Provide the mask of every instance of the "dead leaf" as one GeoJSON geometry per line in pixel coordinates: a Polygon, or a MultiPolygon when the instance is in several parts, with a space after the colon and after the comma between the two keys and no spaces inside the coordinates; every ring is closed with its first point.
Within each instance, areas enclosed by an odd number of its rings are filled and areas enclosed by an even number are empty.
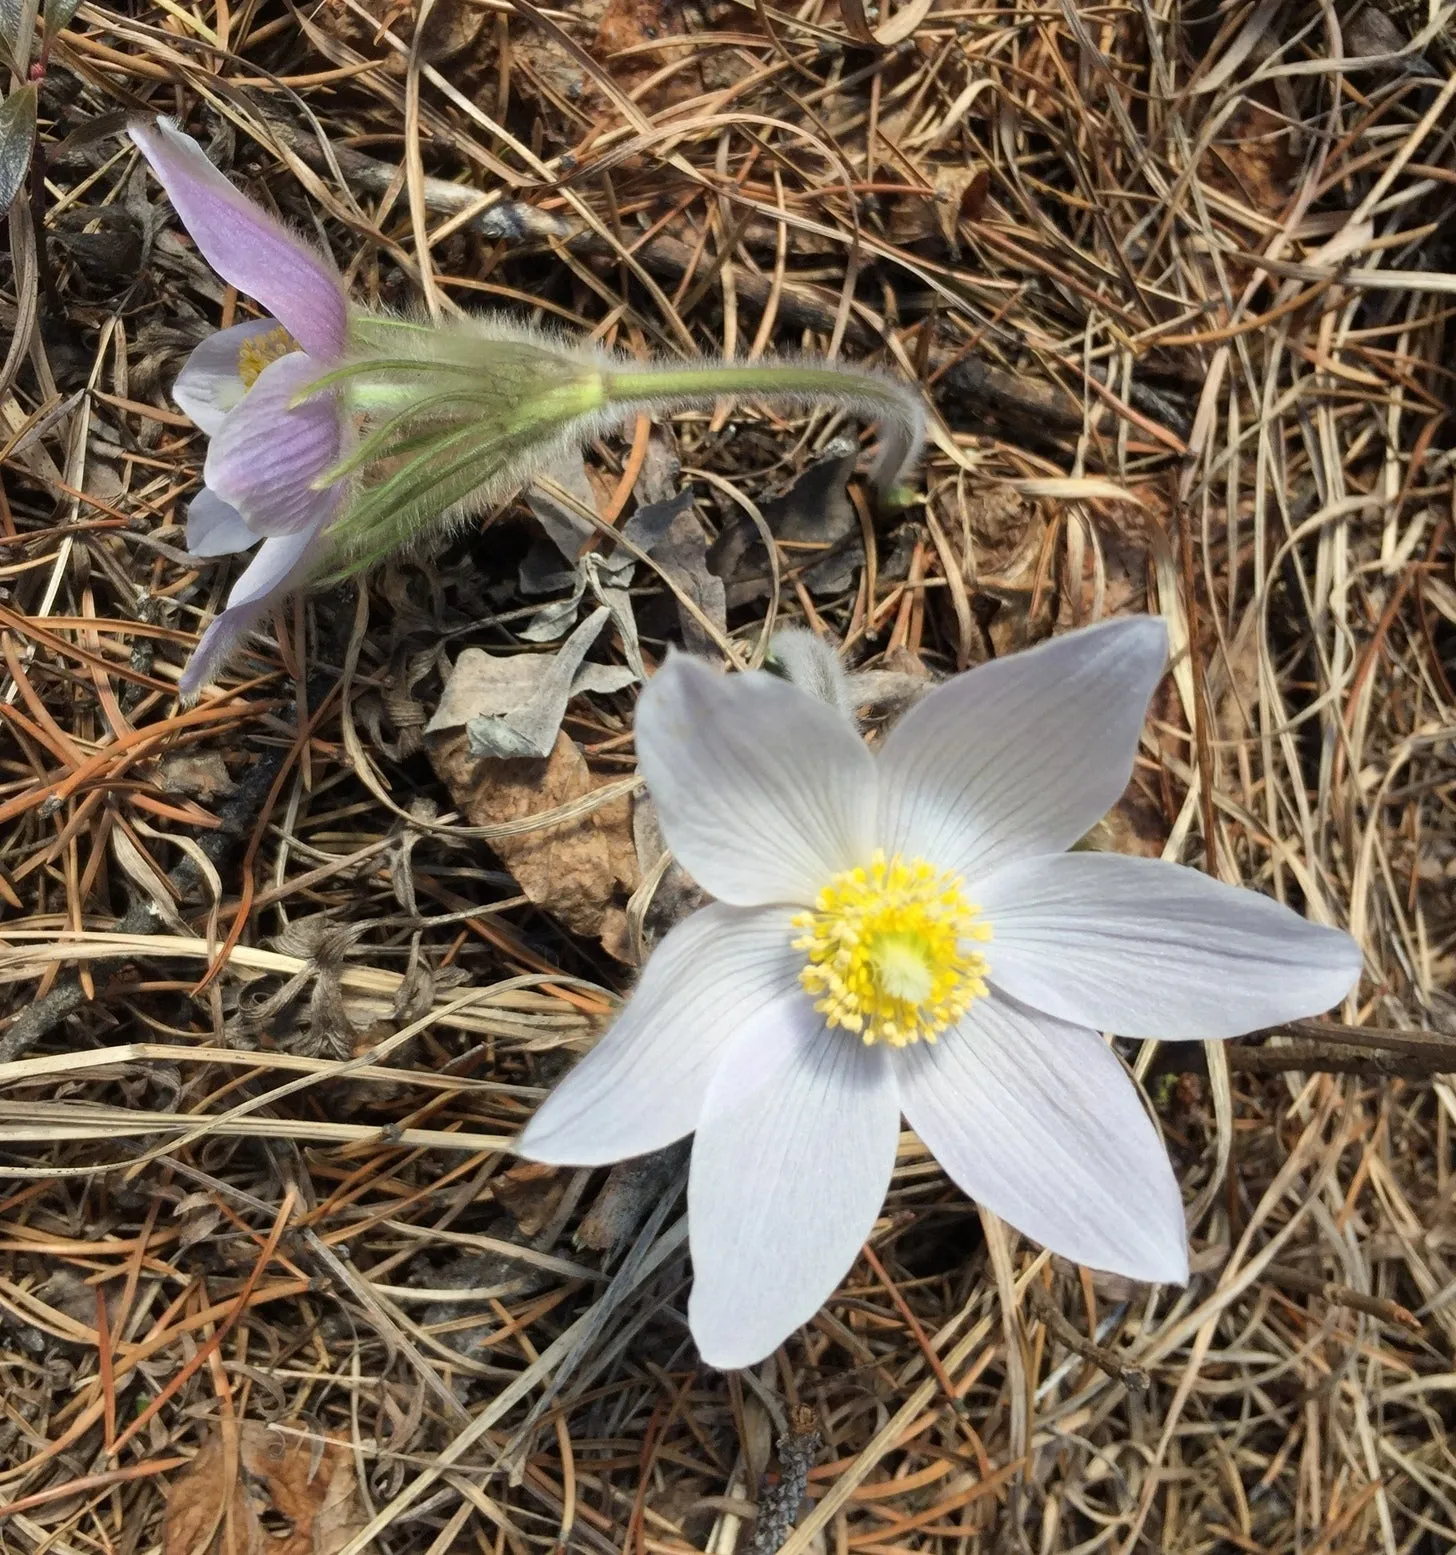
{"type": "MultiPolygon", "coordinates": [[[[553,485],[589,512],[600,513],[598,498],[583,459],[576,454],[552,460],[543,473],[547,479],[534,481],[525,493],[529,508],[560,556],[555,558],[556,575],[547,580],[546,587],[560,586],[560,564],[563,559],[573,569],[585,542],[597,531],[591,523],[554,493],[553,485]]],[[[523,569],[523,585],[532,582],[523,569]]],[[[546,591],[538,586],[534,591],[546,591]]]]}
{"type": "MultiPolygon", "coordinates": [[[[614,80],[628,93],[667,64],[688,59],[694,51],[686,36],[689,29],[680,0],[608,0],[593,46],[595,56],[610,63],[614,80]],[[684,37],[683,45],[641,49],[643,44],[658,44],[666,37],[684,37]],[[627,53],[634,49],[642,50],[634,54],[627,53]]],[[[652,94],[652,112],[701,88],[689,72],[682,72],[685,79],[675,84],[668,82],[666,96],[660,91],[652,94]]]]}
{"type": "MultiPolygon", "coordinates": [[[[850,587],[863,558],[858,516],[845,488],[858,460],[858,444],[848,439],[836,439],[784,494],[762,505],[766,526],[784,548],[785,570],[799,575],[811,593],[840,594],[850,587]]],[[[740,514],[734,513],[708,551],[707,564],[711,572],[725,582],[727,607],[731,610],[767,595],[770,586],[768,566],[757,526],[740,514]]]]}
{"type": "Polygon", "coordinates": [[[259,1422],[247,1421],[239,1428],[242,1468],[255,1485],[261,1480],[271,1501],[275,1520],[286,1520],[293,1530],[286,1537],[269,1539],[268,1555],[336,1555],[365,1525],[364,1509],[357,1492],[353,1451],[346,1436],[286,1435],[259,1422]]]}
{"type": "Polygon", "coordinates": [[[187,1247],[211,1237],[223,1219],[223,1212],[215,1201],[214,1195],[208,1192],[197,1192],[185,1196],[173,1207],[172,1214],[181,1222],[179,1242],[182,1247],[187,1247]]]}
{"type": "Polygon", "coordinates": [[[220,753],[212,752],[205,754],[176,754],[162,758],[157,767],[157,782],[162,791],[194,798],[207,803],[218,797],[228,797],[235,791],[236,786],[220,753]]]}
{"type": "MultiPolygon", "coordinates": [[[[402,0],[367,0],[353,8],[333,0],[314,12],[314,19],[338,38],[367,57],[382,60],[385,71],[401,77],[407,68],[408,58],[382,40],[387,30],[405,43],[413,43],[417,6],[402,0]]],[[[480,38],[486,19],[485,9],[469,4],[464,0],[434,0],[418,47],[423,62],[434,66],[459,57],[480,38]]]]}
{"type": "Polygon", "coordinates": [[[123,825],[113,827],[111,835],[113,853],[121,869],[149,900],[158,918],[179,933],[186,933],[186,926],[178,912],[174,898],[166,878],[150,857],[134,842],[123,825]]]}
{"type": "MultiPolygon", "coordinates": [[[[690,56],[693,48],[685,36],[691,27],[681,0],[578,0],[573,6],[556,10],[555,17],[601,63],[621,92],[632,92],[669,63],[679,63],[690,56]],[[660,39],[683,36],[683,44],[662,46],[660,39]]],[[[522,89],[545,106],[564,102],[588,114],[605,103],[605,94],[596,74],[586,72],[555,38],[532,24],[511,29],[513,81],[519,76],[522,89]]],[[[701,93],[705,84],[700,69],[679,69],[638,101],[650,114],[701,93]]]]}
{"type": "Polygon", "coordinates": [[[493,655],[474,648],[463,650],[446,684],[440,705],[425,729],[427,736],[465,727],[472,755],[497,758],[544,757],[550,755],[571,697],[583,691],[611,692],[622,690],[638,678],[631,669],[582,662],[611,614],[604,605],[583,621],[555,654],[493,655]]]}
{"type": "Polygon", "coordinates": [[[226,1476],[225,1453],[220,1434],[211,1435],[186,1469],[171,1481],[167,1495],[163,1535],[163,1555],[207,1555],[215,1550],[220,1555],[261,1555],[265,1535],[238,1473],[226,1476]]]}
{"type": "Polygon", "coordinates": [[[1205,156],[1200,169],[1207,182],[1222,193],[1266,216],[1277,217],[1286,207],[1292,182],[1300,170],[1300,161],[1290,150],[1290,126],[1270,91],[1267,104],[1247,94],[1205,156]]]}
{"type": "Polygon", "coordinates": [[[894,241],[903,244],[938,236],[946,245],[952,258],[959,259],[961,251],[960,229],[963,223],[974,223],[982,215],[990,189],[990,171],[984,166],[969,167],[946,165],[935,168],[930,191],[899,197],[893,206],[890,219],[890,234],[894,241]]]}
{"type": "Polygon", "coordinates": [[[1118,803],[1088,834],[1085,844],[1089,851],[1112,852],[1147,858],[1161,858],[1167,837],[1168,825],[1159,807],[1139,788],[1135,779],[1118,803]]]}
{"type": "MultiPolygon", "coordinates": [[[[601,807],[579,820],[493,841],[493,850],[530,900],[555,916],[571,933],[600,937],[618,894],[629,895],[638,882],[635,848],[631,836],[629,802],[625,798],[601,807]]],[[[427,744],[436,773],[446,785],[454,803],[472,825],[487,826],[518,820],[570,803],[591,793],[597,784],[580,750],[566,734],[560,733],[548,758],[494,759],[472,755],[465,731],[433,735],[427,744]]]]}
{"type": "MultiPolygon", "coordinates": [[[[685,490],[672,498],[640,507],[625,527],[626,537],[640,546],[660,566],[662,573],[676,585],[720,631],[726,633],[726,594],[723,580],[708,569],[708,540],[696,513],[691,492],[685,490]]],[[[690,652],[704,653],[712,648],[711,640],[696,618],[679,602],[675,600],[683,645],[690,652]]]]}
{"type": "Polygon", "coordinates": [[[1039,641],[1051,626],[1051,609],[1057,598],[1055,587],[1043,586],[1038,597],[1037,585],[1049,523],[1045,504],[1029,500],[1009,486],[990,486],[967,494],[960,528],[947,535],[953,551],[958,553],[963,576],[971,596],[972,610],[997,657],[1039,641]],[[1037,606],[1036,619],[1031,614],[1034,602],[1037,606]]]}
{"type": "MultiPolygon", "coordinates": [[[[634,926],[624,913],[622,925],[623,946],[618,951],[604,940],[610,952],[628,965],[639,966],[645,963],[647,952],[677,923],[707,903],[708,897],[675,860],[671,860],[661,874],[640,922],[634,926]]],[[[655,807],[649,795],[643,793],[633,802],[632,829],[639,875],[644,881],[660,870],[667,848],[655,807]]]]}
{"type": "Polygon", "coordinates": [[[521,1235],[532,1239],[546,1226],[559,1205],[571,1175],[569,1170],[533,1162],[525,1162],[496,1175],[490,1184],[494,1198],[513,1215],[521,1235]]]}
{"type": "Polygon", "coordinates": [[[221,1432],[210,1436],[185,1470],[172,1480],[167,1496],[162,1548],[164,1555],[335,1555],[362,1529],[366,1520],[356,1489],[353,1454],[346,1438],[286,1434],[255,1420],[239,1424],[237,1470],[229,1476],[221,1432]],[[286,1524],[284,1533],[269,1532],[286,1524]]]}
{"type": "Polygon", "coordinates": [[[687,1161],[688,1142],[684,1140],[662,1150],[616,1163],[591,1208],[580,1224],[574,1236],[575,1245],[606,1253],[621,1246],[637,1231],[649,1212],[665,1194],[673,1190],[687,1161]]]}

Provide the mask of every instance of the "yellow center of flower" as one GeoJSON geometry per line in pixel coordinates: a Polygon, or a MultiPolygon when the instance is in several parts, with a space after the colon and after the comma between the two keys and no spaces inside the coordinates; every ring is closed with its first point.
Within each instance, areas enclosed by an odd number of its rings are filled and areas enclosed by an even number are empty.
{"type": "Polygon", "coordinates": [[[274,329],[249,337],[238,347],[237,370],[245,390],[251,389],[263,370],[274,361],[301,349],[286,328],[279,324],[274,329]]]}
{"type": "Polygon", "coordinates": [[[966,942],[990,940],[990,926],[977,920],[978,908],[966,899],[961,879],[918,858],[886,857],[878,850],[869,865],[841,872],[819,893],[814,910],[794,917],[793,927],[803,932],[791,944],[808,955],[799,980],[829,1025],[859,1033],[866,1044],[884,1041],[898,1048],[922,1040],[933,1042],[940,1033],[961,1018],[975,998],[986,994],[986,961],[966,942]]]}

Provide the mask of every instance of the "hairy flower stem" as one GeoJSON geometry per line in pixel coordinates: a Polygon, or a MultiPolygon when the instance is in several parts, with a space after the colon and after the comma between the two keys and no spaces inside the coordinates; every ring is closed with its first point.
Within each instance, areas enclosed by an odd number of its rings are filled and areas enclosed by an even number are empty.
{"type": "Polygon", "coordinates": [[[607,371],[603,377],[607,405],[620,408],[657,407],[677,409],[709,403],[722,395],[736,394],[803,405],[832,401],[881,420],[882,427],[881,449],[870,477],[878,503],[885,509],[904,507],[910,498],[903,481],[923,445],[925,417],[918,395],[909,387],[871,373],[790,361],[738,366],[719,361],[695,367],[667,367],[607,371]]]}

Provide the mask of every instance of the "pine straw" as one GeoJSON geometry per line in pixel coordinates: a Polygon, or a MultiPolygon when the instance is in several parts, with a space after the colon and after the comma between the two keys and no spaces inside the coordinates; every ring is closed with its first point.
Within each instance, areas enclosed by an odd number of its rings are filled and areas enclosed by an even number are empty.
{"type": "MultiPolygon", "coordinates": [[[[180,525],[203,445],[164,392],[187,347],[239,305],[200,265],[113,129],[123,108],[180,112],[253,192],[329,240],[361,298],[531,308],[639,351],[841,349],[921,377],[941,412],[923,515],[878,533],[854,593],[812,596],[802,551],[781,550],[773,599],[734,613],[730,637],[746,653],[772,618],[822,623],[861,664],[953,669],[1077,621],[1152,607],[1168,617],[1180,652],[1114,838],[1268,890],[1359,936],[1369,972],[1345,1026],[1451,1035],[1453,638],[1449,198],[1456,84],[1385,64],[1337,68],[1353,19],[1313,5],[1172,8],[903,5],[613,5],[596,54],[599,8],[436,0],[433,35],[412,55],[407,10],[339,0],[295,12],[248,4],[83,7],[51,47],[42,110],[44,244],[15,210],[6,322],[41,318],[6,363],[1,817],[10,1027],[0,1038],[0,1548],[64,1552],[156,1549],[167,1483],[216,1423],[275,1422],[291,1441],[344,1433],[360,1471],[354,1551],[746,1550],[771,1442],[803,1403],[825,1439],[786,1551],[1438,1551],[1456,1541],[1449,1083],[1394,1042],[1383,1066],[1303,1030],[1290,1072],[1271,1045],[1227,1053],[1128,1049],[1156,1101],[1189,1201],[1195,1280],[1160,1294],[1063,1266],[975,1212],[908,1134],[871,1248],[817,1319],[752,1375],[700,1369],[685,1328],[685,1230],[671,1192],[610,1261],[570,1237],[598,1176],[512,1177],[503,1144],[628,981],[611,960],[556,930],[466,835],[408,735],[439,691],[437,645],[506,645],[519,615],[511,525],[375,580],[367,634],[333,595],[287,611],[218,697],[180,713],[171,692],[189,641],[224,595],[226,568],[187,560],[180,525]],[[913,12],[926,13],[908,42],[865,41],[913,12]],[[440,42],[478,13],[480,34],[454,56],[440,42]],[[254,784],[233,801],[204,772],[254,784]]],[[[753,504],[839,430],[739,411],[677,422],[684,464],[753,504]]],[[[569,728],[607,775],[631,775],[625,702],[578,703],[569,728]]],[[[593,453],[622,510],[643,439],[593,453]]]]}

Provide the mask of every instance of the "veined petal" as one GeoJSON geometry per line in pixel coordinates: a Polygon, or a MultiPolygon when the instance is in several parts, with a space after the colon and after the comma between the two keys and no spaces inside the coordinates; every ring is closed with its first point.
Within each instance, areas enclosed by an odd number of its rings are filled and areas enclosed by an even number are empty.
{"type": "Polygon", "coordinates": [[[227,606],[206,629],[185,668],[177,687],[183,700],[193,699],[218,671],[270,604],[308,581],[324,543],[316,530],[266,539],[232,589],[227,606]]]}
{"type": "Polygon", "coordinates": [[[784,996],[797,991],[798,956],[789,947],[793,935],[787,910],[741,910],[713,903],[676,926],[653,952],[635,993],[609,1030],[543,1103],[515,1146],[528,1159],[583,1166],[612,1162],[664,1147],[696,1128],[707,1088],[726,1045],[741,1031],[757,1031],[770,1042],[782,1034],[784,996]]]}
{"type": "Polygon", "coordinates": [[[886,851],[919,856],[967,876],[974,897],[981,876],[1018,857],[1063,851],[1087,832],[1119,798],[1129,779],[1149,698],[1161,677],[1166,655],[1166,631],[1158,618],[1134,617],[1095,626],[970,670],[939,687],[909,712],[888,736],[880,760],[880,842],[886,851]]]}
{"type": "Polygon", "coordinates": [[[260,536],[250,529],[240,513],[205,486],[189,504],[187,522],[187,548],[190,554],[199,557],[210,557],[234,553],[248,548],[257,543],[260,536]]]}
{"type": "Polygon", "coordinates": [[[1348,995],[1360,975],[1363,960],[1354,939],[1342,931],[1310,923],[1269,897],[1219,882],[1186,867],[1156,860],[1087,851],[1014,863],[976,889],[994,938],[984,948],[993,984],[1038,1010],[1124,1036],[1168,1039],[1223,1038],[1323,1012],[1348,995]]]}
{"type": "Polygon", "coordinates": [[[894,1053],[905,1117],[951,1178],[971,1197],[1040,1244],[1077,1263],[1147,1281],[1181,1282],[1187,1279],[1187,1242],[1181,1195],[1163,1147],[1116,1055],[1092,1032],[1039,1014],[994,994],[976,1001],[960,1026],[933,1044],[919,1043],[894,1053]]]}
{"type": "Polygon", "coordinates": [[[210,437],[217,432],[224,418],[242,399],[246,390],[239,372],[239,348],[249,340],[274,333],[282,328],[276,319],[267,318],[247,322],[209,335],[192,352],[173,385],[172,394],[177,404],[210,437]]]}
{"type": "Polygon", "coordinates": [[[316,483],[338,460],[342,441],[341,413],[333,396],[323,392],[292,406],[293,399],[320,376],[319,364],[302,353],[293,352],[267,365],[240,404],[226,416],[211,440],[204,467],[205,483],[244,516],[250,528],[260,535],[294,534],[315,526],[320,511],[335,504],[334,492],[319,489],[316,483]]]}
{"type": "Polygon", "coordinates": [[[777,902],[808,904],[835,873],[867,861],[873,846],[874,762],[850,723],[819,701],[763,671],[724,676],[686,655],[674,655],[654,676],[640,700],[635,730],[639,764],[658,810],[665,839],[685,869],[713,896],[743,906],[777,902]]]}
{"type": "Polygon", "coordinates": [[[749,1365],[763,1358],[819,1309],[851,1266],[879,1214],[890,1179],[898,1137],[900,1102],[887,1048],[865,1045],[846,1032],[826,1029],[805,1000],[796,1005],[795,1053],[766,1086],[753,1084],[764,1062],[760,1041],[748,1034],[734,1046],[708,1091],[693,1147],[689,1181],[689,1230],[694,1276],[688,1319],[700,1353],[708,1364],[725,1369],[749,1365]]]}
{"type": "Polygon", "coordinates": [[[146,157],[199,250],[218,274],[273,313],[307,352],[329,360],[342,354],[347,340],[347,305],[338,273],[330,260],[293,234],[234,187],[208,159],[200,146],[168,119],[135,119],[129,125],[130,136],[146,157]]]}

